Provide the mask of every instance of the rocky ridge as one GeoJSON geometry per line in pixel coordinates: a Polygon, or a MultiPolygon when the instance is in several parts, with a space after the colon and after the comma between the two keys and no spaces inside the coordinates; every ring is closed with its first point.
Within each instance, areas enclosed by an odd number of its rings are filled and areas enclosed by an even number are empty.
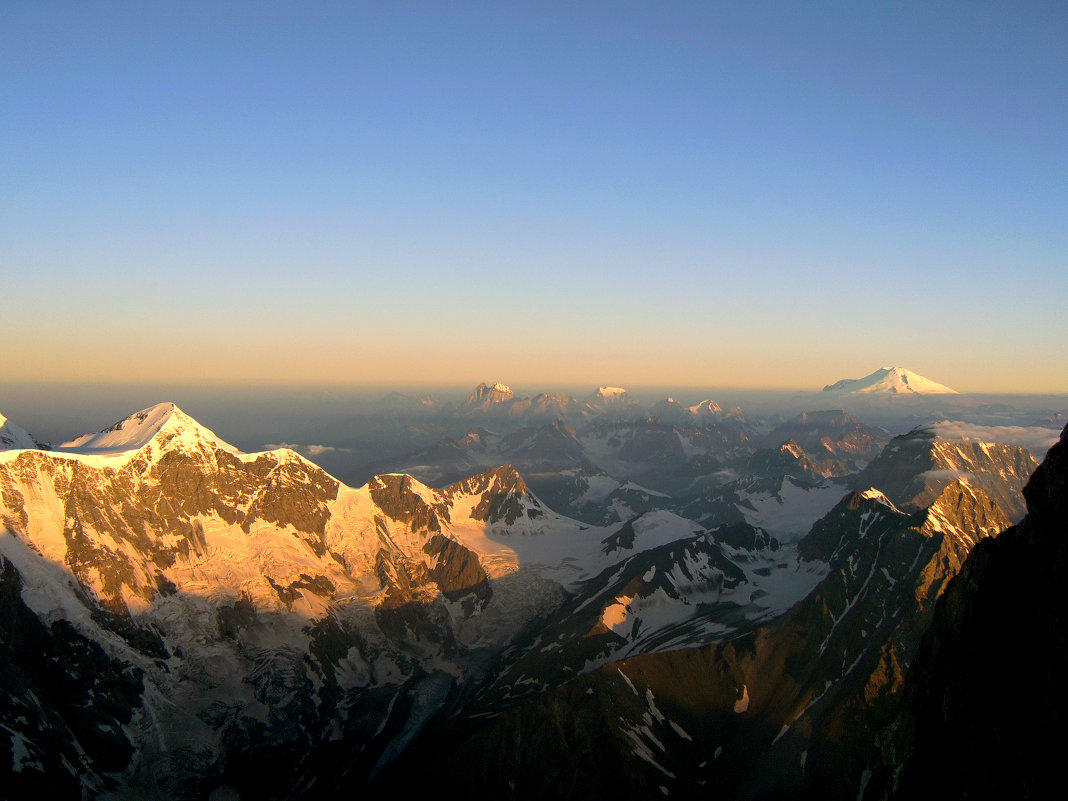
{"type": "Polygon", "coordinates": [[[932,623],[905,680],[900,705],[893,720],[880,737],[883,760],[873,782],[872,797],[911,798],[922,792],[966,798],[1002,797],[1047,798],[1059,794],[1061,785],[1055,768],[1065,746],[1063,724],[1068,708],[1063,669],[1068,659],[1065,607],[1061,588],[1068,565],[1068,427],[1024,488],[1028,514],[1020,523],[994,539],[980,542],[938,602],[932,623]]]}

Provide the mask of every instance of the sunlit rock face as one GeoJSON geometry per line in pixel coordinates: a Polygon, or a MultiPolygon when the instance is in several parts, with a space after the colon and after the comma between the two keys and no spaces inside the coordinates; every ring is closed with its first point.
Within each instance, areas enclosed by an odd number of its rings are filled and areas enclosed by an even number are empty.
{"type": "Polygon", "coordinates": [[[926,507],[950,484],[962,480],[982,489],[993,498],[1012,520],[1020,520],[1025,510],[1021,489],[1039,464],[1027,450],[1016,445],[949,439],[940,434],[937,426],[924,426],[892,439],[878,456],[860,474],[854,483],[858,487],[879,487],[899,508],[912,510],[926,507]]]}
{"type": "Polygon", "coordinates": [[[476,387],[465,403],[467,407],[484,410],[499,404],[507,404],[515,400],[515,394],[510,387],[499,382],[490,386],[483,382],[476,387]]]}
{"type": "MultiPolygon", "coordinates": [[[[87,706],[58,704],[45,731],[22,719],[17,703],[9,710],[25,787],[113,786],[160,797],[199,797],[232,768],[232,749],[240,742],[257,742],[261,750],[233,781],[248,787],[298,781],[296,751],[345,735],[360,743],[367,770],[419,727],[391,723],[436,710],[467,671],[505,644],[527,620],[560,602],[561,586],[529,572],[511,547],[488,552],[487,532],[513,537],[576,532],[580,526],[547,510],[510,466],[493,469],[439,491],[399,474],[379,476],[360,489],[347,487],[289,449],[243,455],[170,404],[160,404],[53,451],[7,450],[0,459],[3,573],[11,615],[53,623],[12,627],[52,649],[84,641],[88,659],[55,668],[72,679],[97,663],[121,678],[122,703],[106,701],[111,716],[101,723],[114,729],[125,750],[110,760],[77,736],[87,706]],[[36,775],[57,768],[39,754],[75,752],[49,780],[36,775]],[[48,749],[53,737],[67,737],[66,750],[48,749]],[[384,725],[394,735],[367,744],[384,725]],[[174,752],[200,755],[175,761],[174,752]],[[492,576],[507,586],[495,593],[492,576]],[[144,736],[130,734],[131,720],[144,736]]],[[[37,671],[10,635],[13,698],[37,691],[18,676],[37,671]]]]}

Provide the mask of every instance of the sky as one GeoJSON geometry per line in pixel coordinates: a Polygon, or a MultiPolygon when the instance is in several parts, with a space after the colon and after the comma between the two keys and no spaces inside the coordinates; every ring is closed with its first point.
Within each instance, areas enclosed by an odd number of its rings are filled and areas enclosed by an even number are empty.
{"type": "Polygon", "coordinates": [[[546,387],[599,384],[811,389],[897,364],[964,392],[1068,393],[1068,6],[1056,3],[394,3],[0,2],[0,381],[447,385],[497,381],[546,387]]]}

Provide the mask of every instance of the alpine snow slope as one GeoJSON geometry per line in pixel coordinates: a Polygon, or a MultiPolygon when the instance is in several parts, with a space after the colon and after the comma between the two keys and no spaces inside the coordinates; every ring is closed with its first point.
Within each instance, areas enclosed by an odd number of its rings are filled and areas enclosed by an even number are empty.
{"type": "Polygon", "coordinates": [[[957,391],[903,368],[890,366],[884,367],[861,379],[845,379],[824,387],[824,393],[847,394],[874,394],[904,395],[911,394],[919,395],[932,394],[957,394],[957,391]]]}
{"type": "MultiPolygon", "coordinates": [[[[969,476],[992,474],[991,487],[1010,496],[1017,479],[987,446],[943,485],[913,479],[943,463],[878,455],[868,466],[887,489],[850,490],[858,466],[833,463],[873,449],[852,420],[816,416],[815,424],[850,429],[852,444],[840,452],[825,432],[818,462],[792,440],[743,452],[713,490],[698,482],[687,511],[666,493],[635,485],[607,489],[657,500],[599,524],[557,514],[511,465],[496,465],[437,489],[399,472],[380,475],[350,488],[290,449],[244,454],[169,403],[129,416],[110,428],[43,451],[28,437],[0,452],[0,652],[0,728],[0,780],[10,798],[317,798],[342,793],[385,798],[415,782],[432,781],[441,797],[499,794],[511,797],[701,795],[712,786],[736,792],[808,791],[860,781],[864,737],[843,738],[842,731],[872,731],[891,706],[935,599],[976,542],[1010,524],[1003,511],[969,476]],[[795,510],[776,531],[761,525],[761,502],[795,510]]],[[[600,422],[581,447],[610,464],[621,452],[652,466],[680,436],[673,423],[600,422]]],[[[594,466],[583,462],[568,479],[600,491],[594,466]]],[[[484,387],[472,404],[510,403],[504,387],[484,387]]],[[[918,436],[911,453],[928,454],[938,437],[918,436]]]]}

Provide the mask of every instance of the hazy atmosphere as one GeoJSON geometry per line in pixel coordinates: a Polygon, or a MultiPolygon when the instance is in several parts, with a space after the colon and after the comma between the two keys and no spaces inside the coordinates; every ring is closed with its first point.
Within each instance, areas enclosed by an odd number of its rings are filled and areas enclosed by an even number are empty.
{"type": "Polygon", "coordinates": [[[1068,11],[1060,4],[812,4],[112,3],[5,3],[0,9],[0,256],[5,288],[0,375],[8,381],[470,386],[493,379],[543,389],[603,385],[812,389],[897,363],[963,392],[1068,392],[1067,229],[1068,11]]]}

